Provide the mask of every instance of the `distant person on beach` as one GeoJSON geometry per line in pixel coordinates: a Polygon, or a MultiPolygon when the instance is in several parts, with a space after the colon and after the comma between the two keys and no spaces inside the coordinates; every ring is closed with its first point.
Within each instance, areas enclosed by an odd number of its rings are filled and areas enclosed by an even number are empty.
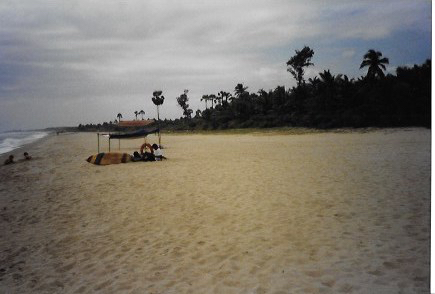
{"type": "Polygon", "coordinates": [[[154,161],[156,160],[154,155],[151,151],[151,153],[149,152],[145,152],[143,155],[142,159],[144,160],[142,161],[154,161]]]}
{"type": "Polygon", "coordinates": [[[11,155],[8,157],[9,158],[5,160],[4,165],[6,165],[14,163],[14,157],[15,156],[11,155]]]}
{"type": "Polygon", "coordinates": [[[145,161],[155,161],[155,158],[153,148],[149,143],[144,143],[141,147],[140,151],[142,156],[142,160],[145,161]],[[147,147],[150,151],[151,152],[147,152],[146,149],[147,147]]]}
{"type": "Polygon", "coordinates": [[[132,159],[132,161],[142,161],[142,156],[138,153],[140,152],[135,151],[133,154],[132,159]]]}
{"type": "MultiPolygon", "coordinates": [[[[147,143],[144,143],[141,147],[140,152],[143,161],[160,161],[163,159],[167,159],[163,154],[163,153],[160,147],[156,144],[151,145],[147,143]],[[149,151],[148,153],[147,149],[148,147],[149,151]]],[[[133,159],[133,161],[140,161],[137,159],[139,154],[136,152],[134,152],[133,159]]]]}
{"type": "Polygon", "coordinates": [[[161,161],[163,159],[167,159],[164,155],[163,157],[163,153],[161,149],[157,144],[153,144],[152,147],[154,151],[153,152],[154,156],[156,161],[161,161]]]}
{"type": "Polygon", "coordinates": [[[30,160],[33,158],[26,152],[24,152],[24,156],[25,160],[30,160]]]}

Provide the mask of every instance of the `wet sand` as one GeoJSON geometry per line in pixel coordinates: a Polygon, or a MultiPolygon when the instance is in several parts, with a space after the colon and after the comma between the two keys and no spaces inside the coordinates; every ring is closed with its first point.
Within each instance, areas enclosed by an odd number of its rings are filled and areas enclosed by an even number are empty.
{"type": "MultiPolygon", "coordinates": [[[[162,162],[145,162],[103,166],[91,165],[84,159],[97,152],[96,134],[81,133],[53,136],[33,145],[28,151],[34,156],[33,160],[0,167],[0,293],[319,293],[429,293],[430,219],[430,130],[416,128],[334,133],[281,134],[277,133],[194,135],[163,135],[164,152],[169,159],[162,162]]],[[[121,152],[131,153],[139,148],[143,140],[121,141],[121,152]]],[[[102,150],[107,152],[107,141],[101,140],[102,150]]],[[[112,141],[112,148],[117,149],[118,141],[112,141]]]]}

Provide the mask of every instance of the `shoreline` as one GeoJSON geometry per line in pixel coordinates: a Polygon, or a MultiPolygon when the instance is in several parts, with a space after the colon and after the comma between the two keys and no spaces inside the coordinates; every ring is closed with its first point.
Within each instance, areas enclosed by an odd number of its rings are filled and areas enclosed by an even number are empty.
{"type": "Polygon", "coordinates": [[[31,151],[32,147],[35,147],[41,144],[46,140],[54,134],[49,133],[44,137],[30,143],[25,144],[10,151],[0,154],[0,165],[3,165],[4,161],[10,156],[8,155],[13,155],[16,162],[19,160],[23,159],[23,154],[24,152],[28,152],[30,156],[34,157],[33,156],[31,151]]]}
{"type": "Polygon", "coordinates": [[[8,155],[14,155],[14,159],[16,162],[20,162],[23,158],[23,154],[24,152],[28,152],[30,156],[34,157],[31,150],[36,147],[43,143],[51,137],[57,135],[53,132],[51,132],[44,130],[37,130],[47,132],[47,135],[44,137],[36,140],[36,141],[29,143],[23,145],[5,153],[0,154],[0,166],[3,165],[4,161],[10,156],[8,155]]]}

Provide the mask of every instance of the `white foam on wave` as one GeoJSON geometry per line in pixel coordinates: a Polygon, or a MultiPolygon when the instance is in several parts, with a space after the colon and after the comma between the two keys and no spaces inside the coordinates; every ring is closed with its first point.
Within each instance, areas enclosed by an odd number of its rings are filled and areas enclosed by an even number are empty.
{"type": "Polygon", "coordinates": [[[22,146],[36,141],[48,135],[48,132],[38,131],[32,132],[27,131],[23,132],[12,132],[0,133],[0,154],[6,153],[18,148],[22,146]]]}

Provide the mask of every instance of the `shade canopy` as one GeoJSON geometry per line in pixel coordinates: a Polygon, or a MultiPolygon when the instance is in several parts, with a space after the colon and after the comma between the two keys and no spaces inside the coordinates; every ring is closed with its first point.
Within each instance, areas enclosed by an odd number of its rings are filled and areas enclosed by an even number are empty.
{"type": "Polygon", "coordinates": [[[118,125],[124,127],[135,127],[146,126],[151,124],[155,122],[155,120],[151,119],[147,120],[141,120],[123,121],[119,121],[118,125]]]}
{"type": "Polygon", "coordinates": [[[128,133],[118,134],[111,134],[109,135],[109,139],[130,139],[144,137],[150,134],[159,133],[159,128],[155,128],[153,129],[144,129],[137,131],[128,133]]]}

